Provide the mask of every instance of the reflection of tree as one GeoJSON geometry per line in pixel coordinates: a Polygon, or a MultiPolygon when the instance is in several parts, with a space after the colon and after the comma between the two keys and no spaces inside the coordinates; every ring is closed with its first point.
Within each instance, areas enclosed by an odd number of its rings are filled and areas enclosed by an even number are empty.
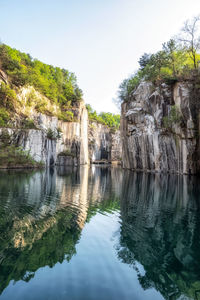
{"type": "Polygon", "coordinates": [[[75,246],[80,236],[81,230],[78,221],[78,216],[80,212],[78,207],[70,207],[70,200],[73,204],[73,198],[79,191],[77,187],[77,181],[80,185],[80,176],[74,176],[67,172],[64,177],[56,176],[56,170],[51,170],[44,172],[30,172],[25,174],[24,172],[11,172],[0,177],[0,189],[1,193],[0,214],[0,230],[1,234],[0,253],[0,261],[1,265],[0,280],[1,284],[0,291],[1,293],[11,280],[21,280],[29,281],[37,270],[44,266],[53,267],[57,262],[61,262],[65,259],[69,261],[76,252],[75,246]],[[66,182],[68,187],[66,189],[66,182]]]}
{"type": "Polygon", "coordinates": [[[61,191],[56,189],[54,173],[30,173],[27,180],[26,174],[21,173],[20,175],[1,177],[0,186],[3,196],[0,207],[0,230],[1,234],[0,253],[0,261],[1,265],[0,278],[1,285],[0,290],[1,293],[11,280],[21,280],[29,281],[34,275],[35,271],[44,266],[53,267],[57,262],[61,262],[65,259],[69,261],[76,252],[75,246],[80,236],[81,231],[77,223],[77,213],[75,209],[71,210],[69,206],[61,206],[58,197],[61,191]]]}
{"type": "Polygon", "coordinates": [[[42,221],[52,223],[47,225],[47,230],[45,231],[45,224],[41,224],[38,222],[29,227],[30,231],[26,230],[25,234],[23,226],[18,233],[20,235],[25,235],[24,239],[27,244],[25,247],[13,247],[10,245],[9,249],[1,249],[1,254],[4,255],[2,264],[1,265],[0,279],[1,283],[1,291],[8,285],[10,280],[14,280],[16,281],[22,279],[27,281],[34,276],[34,272],[39,268],[47,265],[53,267],[57,262],[61,263],[64,259],[71,260],[72,255],[76,253],[75,247],[80,235],[80,229],[76,226],[74,216],[71,214],[67,214],[67,211],[60,211],[54,215],[54,217],[49,220],[45,219],[42,221]],[[33,234],[36,235],[38,234],[40,238],[32,240],[33,234]],[[40,229],[44,230],[42,234],[40,229]]]}
{"type": "Polygon", "coordinates": [[[198,200],[199,194],[199,188],[197,183],[197,179],[182,176],[154,175],[138,173],[130,173],[126,172],[123,183],[123,198],[121,202],[121,213],[122,221],[120,247],[118,254],[120,259],[124,262],[133,266],[138,273],[138,278],[141,284],[144,289],[154,287],[161,292],[166,299],[178,299],[182,294],[195,299],[195,294],[200,288],[200,236],[199,204],[198,200]],[[139,261],[143,266],[145,270],[145,275],[140,274],[136,267],[136,261],[139,261]]]}
{"type": "Polygon", "coordinates": [[[84,223],[89,221],[92,216],[99,212],[111,212],[119,208],[119,199],[115,196],[111,182],[112,176],[116,177],[116,173],[109,169],[97,168],[92,172],[87,167],[74,170],[70,169],[65,169],[51,170],[43,172],[30,172],[25,174],[24,172],[9,172],[0,177],[0,256],[0,293],[4,290],[11,280],[17,281],[22,280],[27,281],[31,280],[38,269],[45,266],[53,267],[58,262],[62,263],[64,259],[70,261],[71,257],[76,253],[76,244],[79,240],[84,223]]]}

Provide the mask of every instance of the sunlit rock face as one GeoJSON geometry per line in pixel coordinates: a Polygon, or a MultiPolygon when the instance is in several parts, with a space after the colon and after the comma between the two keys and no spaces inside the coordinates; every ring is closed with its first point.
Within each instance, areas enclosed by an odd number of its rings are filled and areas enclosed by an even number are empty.
{"type": "Polygon", "coordinates": [[[123,167],[136,170],[151,171],[158,171],[179,173],[194,174],[200,171],[199,148],[199,126],[200,94],[191,83],[183,82],[179,82],[173,85],[162,84],[156,87],[151,82],[142,82],[133,94],[131,100],[122,104],[121,128],[122,144],[122,155],[123,167]]]}
{"type": "Polygon", "coordinates": [[[108,162],[121,161],[121,142],[120,131],[118,130],[114,131],[108,127],[104,125],[94,122],[90,122],[89,125],[88,137],[89,147],[89,157],[91,162],[94,162],[104,160],[108,162]]]}
{"type": "MultiPolygon", "coordinates": [[[[56,117],[50,116],[34,111],[30,111],[29,117],[33,120],[37,128],[38,129],[6,129],[10,135],[12,143],[23,148],[23,150],[28,151],[32,158],[38,162],[42,162],[47,166],[58,164],[59,165],[73,165],[88,164],[88,117],[87,110],[83,102],[80,102],[78,107],[74,109],[74,115],[76,116],[77,122],[65,122],[61,121],[56,117]],[[70,155],[59,156],[59,154],[65,152],[70,155]]],[[[16,128],[20,128],[20,120],[17,120],[18,124],[16,128]]],[[[0,134],[6,130],[1,128],[0,130],[0,134]]]]}

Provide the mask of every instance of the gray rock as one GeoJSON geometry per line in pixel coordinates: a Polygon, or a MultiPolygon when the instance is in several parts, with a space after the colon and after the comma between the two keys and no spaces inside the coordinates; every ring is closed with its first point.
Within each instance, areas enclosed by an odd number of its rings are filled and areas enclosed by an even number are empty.
{"type": "MultiPolygon", "coordinates": [[[[33,114],[32,117],[35,121],[35,124],[38,129],[17,129],[9,128],[7,129],[11,138],[13,144],[21,147],[31,155],[33,159],[39,162],[43,162],[47,166],[58,164],[61,165],[62,161],[65,166],[68,161],[70,166],[74,161],[74,164],[88,164],[88,115],[84,103],[80,103],[80,105],[77,109],[79,116],[77,122],[67,122],[59,121],[57,117],[53,117],[38,113],[33,114]],[[59,152],[60,153],[64,151],[68,151],[74,155],[75,159],[61,159],[57,160],[59,152]],[[51,129],[53,135],[52,139],[48,137],[48,130],[51,129]],[[62,131],[58,137],[58,127],[62,131]]],[[[0,128],[0,134],[4,129],[6,128],[0,128]]]]}
{"type": "Polygon", "coordinates": [[[132,96],[132,101],[122,103],[121,129],[122,149],[122,163],[124,168],[143,171],[170,172],[184,174],[194,174],[200,171],[199,156],[200,158],[198,135],[199,137],[199,126],[198,121],[200,108],[199,99],[195,102],[193,98],[192,85],[187,83],[179,82],[172,87],[164,84],[157,88],[153,87],[152,83],[146,82],[142,82],[132,96]],[[171,111],[175,108],[178,116],[178,120],[173,119],[171,111]],[[166,120],[171,124],[164,125],[166,120]]]}
{"type": "Polygon", "coordinates": [[[89,157],[91,162],[94,162],[103,160],[109,162],[117,161],[121,161],[121,142],[120,131],[118,130],[114,131],[108,127],[104,125],[94,122],[90,122],[89,127],[89,134],[88,138],[89,144],[89,157]]]}

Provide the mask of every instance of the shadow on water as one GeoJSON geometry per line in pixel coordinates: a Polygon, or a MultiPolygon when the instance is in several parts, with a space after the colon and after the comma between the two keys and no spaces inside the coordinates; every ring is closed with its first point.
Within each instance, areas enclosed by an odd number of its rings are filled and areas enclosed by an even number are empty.
{"type": "Polygon", "coordinates": [[[0,173],[0,294],[7,287],[12,280],[16,282],[20,280],[28,282],[34,277],[37,270],[45,266],[54,267],[56,263],[69,262],[76,252],[77,245],[80,241],[82,229],[98,213],[116,218],[116,223],[120,222],[119,239],[116,246],[118,261],[130,265],[128,272],[135,269],[140,286],[145,290],[153,288],[160,292],[165,299],[200,299],[200,198],[200,180],[195,177],[152,174],[134,173],[117,168],[92,166],[92,167],[50,169],[38,172],[12,171],[0,173]],[[120,212],[120,218],[116,216],[113,212],[120,212]],[[144,272],[138,267],[138,263],[143,266],[144,272]]]}

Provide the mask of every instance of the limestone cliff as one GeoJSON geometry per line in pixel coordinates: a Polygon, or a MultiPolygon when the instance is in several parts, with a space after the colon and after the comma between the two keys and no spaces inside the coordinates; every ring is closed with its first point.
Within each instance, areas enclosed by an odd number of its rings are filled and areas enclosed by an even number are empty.
{"type": "Polygon", "coordinates": [[[15,109],[15,113],[9,121],[7,126],[0,128],[0,135],[6,131],[10,135],[11,143],[19,147],[28,152],[33,159],[38,162],[43,162],[46,166],[55,165],[71,165],[88,164],[88,114],[83,100],[76,104],[76,107],[73,107],[73,112],[75,116],[75,121],[67,122],[62,121],[56,116],[59,112],[59,107],[50,103],[49,99],[39,93],[32,87],[23,87],[17,91],[17,103],[15,109]],[[49,114],[39,112],[35,109],[36,104],[44,102],[47,108],[51,111],[51,115],[49,114]],[[27,120],[32,122],[30,129],[23,125],[27,120]]]}
{"type": "Polygon", "coordinates": [[[88,136],[89,148],[89,158],[91,162],[103,161],[112,162],[117,162],[121,161],[121,144],[120,131],[118,130],[114,130],[105,125],[96,122],[90,121],[89,124],[89,132],[88,136]]]}
{"type": "Polygon", "coordinates": [[[122,104],[121,128],[122,144],[122,159],[123,167],[135,170],[172,172],[183,174],[194,174],[200,172],[199,132],[199,113],[200,109],[199,92],[193,83],[183,82],[178,82],[173,85],[168,85],[164,83],[158,86],[154,86],[151,82],[142,82],[132,95],[131,100],[122,104]]]}

